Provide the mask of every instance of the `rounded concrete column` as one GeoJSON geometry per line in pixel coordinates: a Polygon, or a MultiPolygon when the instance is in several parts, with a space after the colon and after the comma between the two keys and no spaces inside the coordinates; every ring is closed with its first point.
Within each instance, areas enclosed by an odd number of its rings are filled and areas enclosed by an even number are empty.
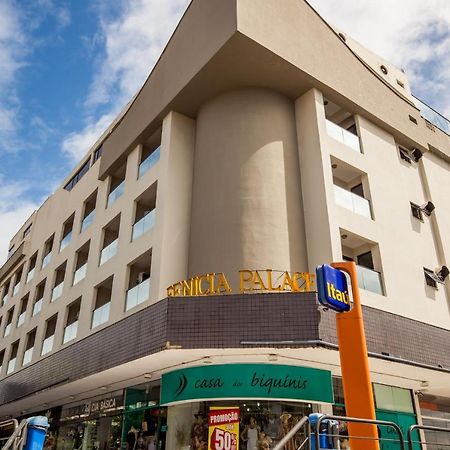
{"type": "Polygon", "coordinates": [[[278,93],[264,89],[250,88],[226,93],[210,101],[202,107],[197,118],[192,206],[189,271],[189,277],[210,272],[225,272],[233,284],[233,291],[237,290],[237,270],[242,269],[265,269],[270,268],[282,270],[307,271],[307,264],[295,117],[293,102],[278,93]]]}

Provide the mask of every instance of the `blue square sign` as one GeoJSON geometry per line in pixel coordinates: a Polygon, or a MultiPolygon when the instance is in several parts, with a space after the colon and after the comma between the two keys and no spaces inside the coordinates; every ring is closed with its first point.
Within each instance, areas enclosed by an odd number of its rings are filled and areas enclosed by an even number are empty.
{"type": "Polygon", "coordinates": [[[350,310],[350,299],[348,291],[348,284],[345,274],[340,270],[325,264],[316,268],[316,276],[318,291],[318,299],[321,304],[326,307],[334,310],[338,312],[345,312],[350,310]]]}

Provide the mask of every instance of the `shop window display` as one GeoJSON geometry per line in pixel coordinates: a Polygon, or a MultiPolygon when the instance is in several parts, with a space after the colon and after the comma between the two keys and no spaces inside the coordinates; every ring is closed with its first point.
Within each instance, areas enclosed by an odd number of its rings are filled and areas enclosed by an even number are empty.
{"type": "MultiPolygon", "coordinates": [[[[272,450],[276,444],[302,417],[318,410],[317,406],[309,403],[268,401],[264,400],[224,400],[212,402],[200,402],[170,406],[168,409],[167,424],[168,422],[167,447],[174,450],[208,450],[208,441],[214,438],[214,425],[208,426],[208,414],[217,410],[230,411],[238,411],[239,422],[238,427],[238,434],[239,450],[272,450]]],[[[306,438],[305,430],[301,430],[285,445],[284,450],[296,450],[306,438]]]]}

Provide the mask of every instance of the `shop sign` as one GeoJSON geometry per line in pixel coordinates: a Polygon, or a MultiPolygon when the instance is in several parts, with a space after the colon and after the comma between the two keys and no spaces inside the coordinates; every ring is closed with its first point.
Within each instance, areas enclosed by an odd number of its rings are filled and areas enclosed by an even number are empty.
{"type": "MultiPolygon", "coordinates": [[[[261,270],[246,270],[239,270],[239,293],[284,292],[310,292],[314,290],[314,283],[315,275],[307,272],[288,272],[276,271],[271,269],[261,270]]],[[[168,287],[167,292],[167,297],[204,296],[226,294],[231,294],[233,291],[224,273],[208,273],[185,280],[180,281],[168,287]]]]}
{"type": "Polygon", "coordinates": [[[123,407],[123,397],[121,396],[119,397],[114,397],[104,398],[96,400],[87,401],[81,404],[76,405],[64,408],[62,414],[62,420],[68,420],[72,419],[89,417],[89,416],[108,412],[123,407]]]}
{"type": "Polygon", "coordinates": [[[251,398],[266,399],[296,399],[300,400],[333,403],[332,379],[330,371],[304,367],[269,364],[225,364],[188,368],[170,372],[162,375],[161,403],[165,404],[181,402],[189,400],[210,399],[247,399],[251,398]]]}
{"type": "Polygon", "coordinates": [[[239,426],[240,420],[239,416],[240,412],[239,408],[225,408],[221,409],[215,409],[210,412],[208,416],[208,450],[237,450],[239,441],[239,426]]]}
{"type": "Polygon", "coordinates": [[[318,301],[324,306],[338,312],[346,312],[350,310],[350,297],[349,297],[347,280],[345,274],[340,270],[334,268],[326,264],[317,267],[316,271],[318,291],[318,301]]]}

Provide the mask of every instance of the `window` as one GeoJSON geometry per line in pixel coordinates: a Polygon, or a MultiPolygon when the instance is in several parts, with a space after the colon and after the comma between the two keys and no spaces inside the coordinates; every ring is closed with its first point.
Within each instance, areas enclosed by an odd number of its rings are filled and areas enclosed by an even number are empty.
{"type": "Polygon", "coordinates": [[[13,307],[8,311],[7,316],[7,318],[3,336],[6,337],[11,333],[14,310],[14,307],[13,307]]]}
{"type": "Polygon", "coordinates": [[[74,219],[74,214],[72,214],[72,216],[67,220],[66,221],[63,226],[63,231],[62,238],[60,242],[60,252],[66,247],[67,247],[70,242],[72,238],[72,234],[74,219]]]}
{"type": "Polygon", "coordinates": [[[50,352],[53,348],[54,337],[56,328],[57,320],[57,315],[55,315],[47,321],[46,330],[42,344],[41,355],[44,355],[50,352]]]}
{"type": "Polygon", "coordinates": [[[413,217],[423,222],[423,217],[422,210],[420,206],[411,202],[410,203],[411,210],[413,217]]]}
{"type": "Polygon", "coordinates": [[[64,327],[63,344],[64,344],[76,338],[77,332],[79,315],[81,303],[81,298],[80,298],[67,307],[67,319],[65,329],[64,327]]]}
{"type": "Polygon", "coordinates": [[[8,259],[13,255],[14,251],[14,247],[16,246],[13,245],[9,248],[7,257],[8,259]]]}
{"type": "Polygon", "coordinates": [[[97,195],[97,191],[95,191],[84,203],[81,227],[81,231],[79,232],[82,232],[91,225],[95,217],[95,212],[97,195]]]}
{"type": "Polygon", "coordinates": [[[64,187],[65,190],[71,191],[73,188],[89,169],[90,167],[90,159],[88,159],[74,176],[64,187]]]}
{"type": "Polygon", "coordinates": [[[438,288],[438,283],[442,285],[442,281],[434,271],[424,267],[423,269],[424,271],[425,280],[427,285],[436,289],[438,288]]]}
{"type": "Polygon", "coordinates": [[[23,238],[25,238],[31,231],[32,227],[32,223],[24,230],[23,234],[23,238]]]}
{"type": "Polygon", "coordinates": [[[27,283],[33,278],[36,264],[37,260],[37,252],[31,257],[30,261],[27,275],[26,279],[26,283],[27,283]]]}
{"type": "Polygon", "coordinates": [[[7,374],[11,373],[15,370],[16,364],[17,355],[18,351],[19,341],[14,342],[11,347],[11,352],[8,364],[7,370],[7,374]]]}
{"type": "Polygon", "coordinates": [[[374,270],[374,266],[373,262],[372,253],[371,251],[364,253],[357,256],[357,264],[364,267],[369,269],[374,270]]]}
{"type": "Polygon", "coordinates": [[[411,164],[411,158],[409,153],[408,150],[405,149],[401,147],[399,147],[398,150],[399,150],[399,154],[401,159],[409,164],[411,164]]]}
{"type": "Polygon", "coordinates": [[[33,353],[36,335],[36,328],[27,334],[27,338],[25,350],[24,352],[22,364],[23,366],[31,362],[33,353]]]}
{"type": "Polygon", "coordinates": [[[28,294],[23,298],[22,298],[20,306],[19,313],[17,321],[17,327],[20,327],[25,321],[26,316],[26,312],[28,304],[29,294],[28,294]]]}
{"type": "Polygon", "coordinates": [[[43,256],[41,269],[44,269],[49,263],[51,258],[51,254],[53,245],[54,236],[50,236],[52,237],[46,241],[44,248],[44,256],[43,256]]]}
{"type": "Polygon", "coordinates": [[[93,163],[94,163],[101,157],[102,153],[102,144],[101,146],[97,148],[94,152],[93,157],[93,163]]]}

